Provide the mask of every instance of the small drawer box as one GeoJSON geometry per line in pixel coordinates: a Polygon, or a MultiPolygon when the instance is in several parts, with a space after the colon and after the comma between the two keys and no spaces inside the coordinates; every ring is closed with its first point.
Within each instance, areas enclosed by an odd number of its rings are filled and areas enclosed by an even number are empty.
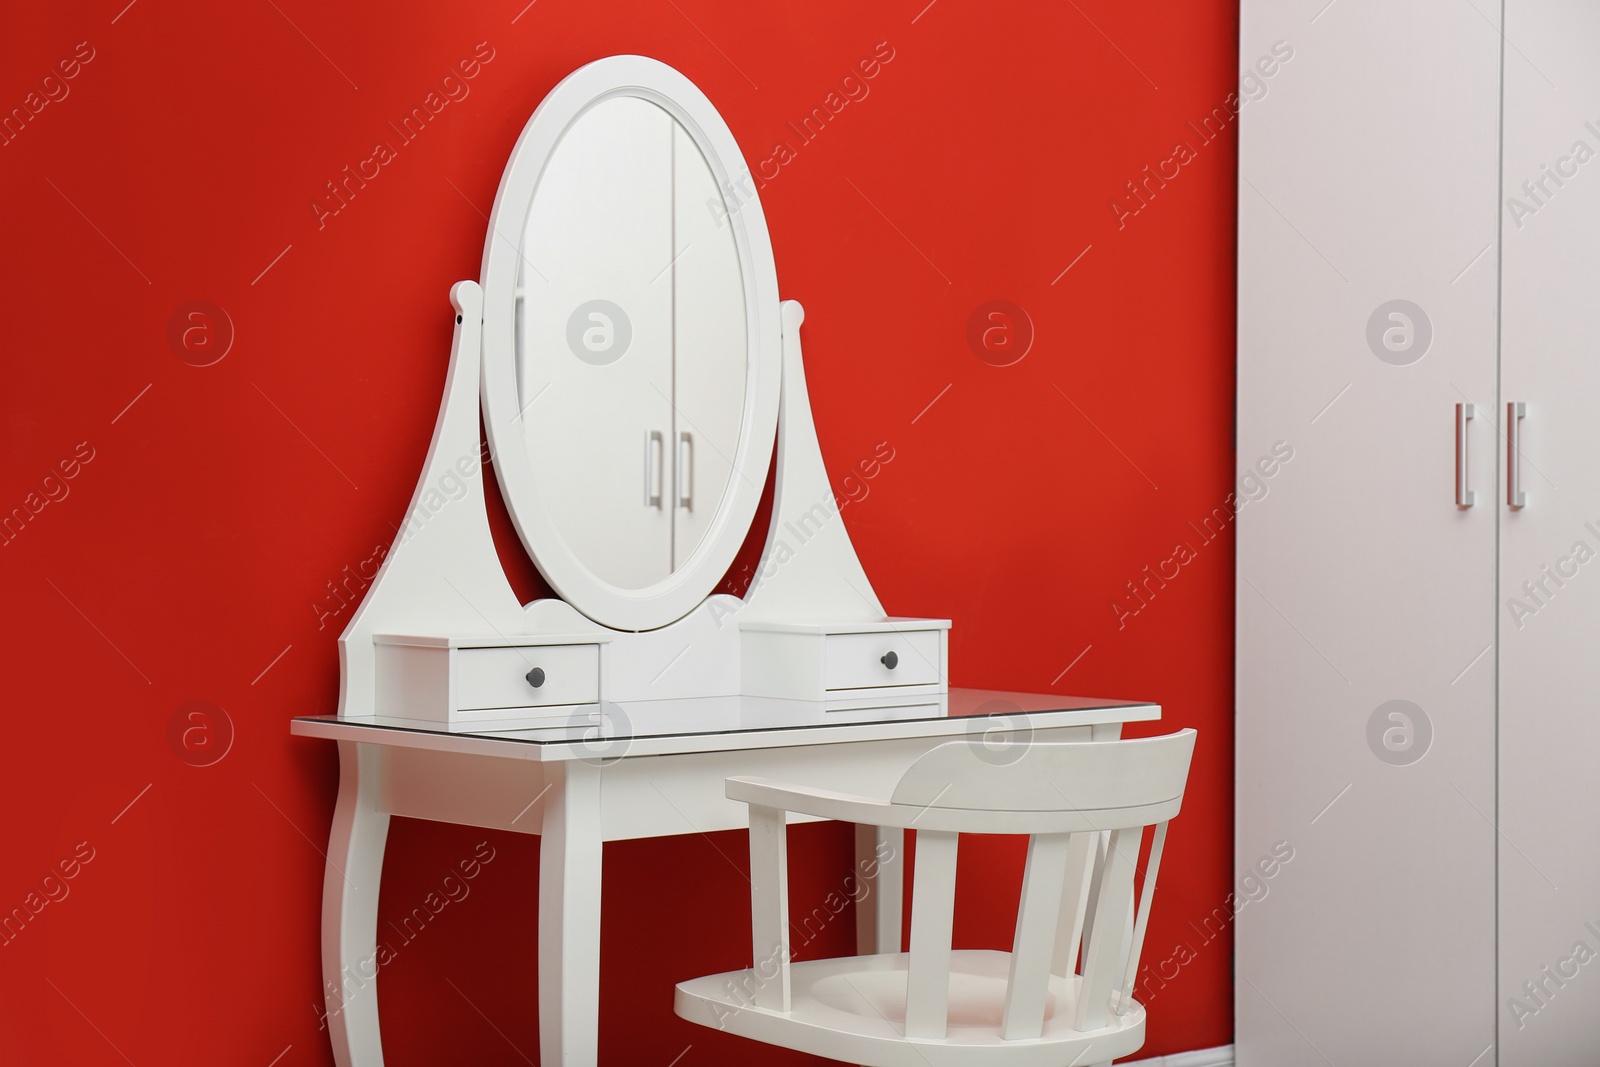
{"type": "Polygon", "coordinates": [[[576,705],[597,703],[601,698],[602,640],[593,635],[519,637],[376,635],[375,640],[375,690],[377,714],[452,724],[545,718],[576,705]]]}
{"type": "Polygon", "coordinates": [[[823,645],[825,689],[829,691],[874,687],[937,684],[941,679],[943,630],[928,629],[894,632],[830,633],[823,636],[823,645]]]}
{"type": "Polygon", "coordinates": [[[456,651],[456,707],[463,711],[503,708],[590,703],[599,700],[599,646],[595,644],[516,646],[498,648],[480,647],[462,648],[456,651]]]}
{"type": "Polygon", "coordinates": [[[798,624],[753,622],[740,624],[742,689],[746,695],[809,700],[832,700],[844,697],[935,695],[948,691],[947,646],[948,620],[895,618],[873,622],[809,623],[798,624]]]}

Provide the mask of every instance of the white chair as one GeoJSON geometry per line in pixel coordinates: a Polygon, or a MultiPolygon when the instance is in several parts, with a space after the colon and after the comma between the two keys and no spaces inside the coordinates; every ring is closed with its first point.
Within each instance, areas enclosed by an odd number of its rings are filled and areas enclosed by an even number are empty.
{"type": "Polygon", "coordinates": [[[1161,737],[1107,742],[1034,743],[1014,762],[998,766],[967,742],[949,742],[925,754],[908,769],[887,801],[749,778],[728,779],[727,797],[750,804],[753,967],[680,983],[674,1009],[682,1018],[768,1044],[871,1067],[1083,1067],[1128,1055],[1144,1043],[1145,1011],[1131,996],[1168,822],[1179,811],[1196,735],[1192,729],[1161,737]],[[786,813],[918,831],[909,952],[793,962],[789,957],[786,813]],[[951,950],[958,833],[1030,835],[1013,951],[951,950]],[[1133,902],[1135,872],[1145,830],[1154,832],[1137,910],[1133,902]]]}

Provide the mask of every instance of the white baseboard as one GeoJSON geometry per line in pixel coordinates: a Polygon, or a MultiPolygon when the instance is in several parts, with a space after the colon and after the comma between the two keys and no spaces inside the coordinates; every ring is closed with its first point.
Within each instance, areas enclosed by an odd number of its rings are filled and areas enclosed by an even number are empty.
{"type": "Polygon", "coordinates": [[[1234,1067],[1234,1050],[1232,1045],[1215,1048],[1176,1053],[1165,1056],[1137,1060],[1121,1061],[1118,1067],[1234,1067]]]}

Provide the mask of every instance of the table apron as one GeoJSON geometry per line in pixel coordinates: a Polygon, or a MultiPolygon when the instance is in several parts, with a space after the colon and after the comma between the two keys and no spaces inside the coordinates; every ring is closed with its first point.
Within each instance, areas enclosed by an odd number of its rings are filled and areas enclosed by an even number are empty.
{"type": "MultiPolygon", "coordinates": [[[[377,774],[375,807],[392,815],[533,834],[540,833],[546,802],[574,776],[600,776],[601,833],[604,840],[622,840],[742,829],[748,825],[746,805],[725,799],[725,779],[736,774],[790,781],[814,787],[886,799],[912,762],[950,737],[924,737],[726,751],[618,758],[608,763],[577,761],[551,763],[373,744],[377,774]]],[[[1060,726],[1033,731],[1033,741],[1083,741],[1117,735],[1118,726],[1060,726]]],[[[815,821],[797,814],[790,821],[815,821]]]]}

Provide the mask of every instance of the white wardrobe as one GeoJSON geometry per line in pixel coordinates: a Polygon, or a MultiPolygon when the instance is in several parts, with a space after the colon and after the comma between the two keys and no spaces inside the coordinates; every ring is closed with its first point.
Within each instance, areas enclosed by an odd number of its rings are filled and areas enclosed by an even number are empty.
{"type": "Polygon", "coordinates": [[[1242,476],[1281,441],[1295,450],[1262,498],[1238,518],[1236,871],[1242,879],[1282,841],[1295,851],[1236,923],[1236,1048],[1239,1067],[1398,1064],[1536,1067],[1600,1064],[1600,5],[1576,0],[1242,0],[1241,69],[1285,41],[1294,51],[1243,109],[1240,125],[1238,466],[1242,476]]]}

